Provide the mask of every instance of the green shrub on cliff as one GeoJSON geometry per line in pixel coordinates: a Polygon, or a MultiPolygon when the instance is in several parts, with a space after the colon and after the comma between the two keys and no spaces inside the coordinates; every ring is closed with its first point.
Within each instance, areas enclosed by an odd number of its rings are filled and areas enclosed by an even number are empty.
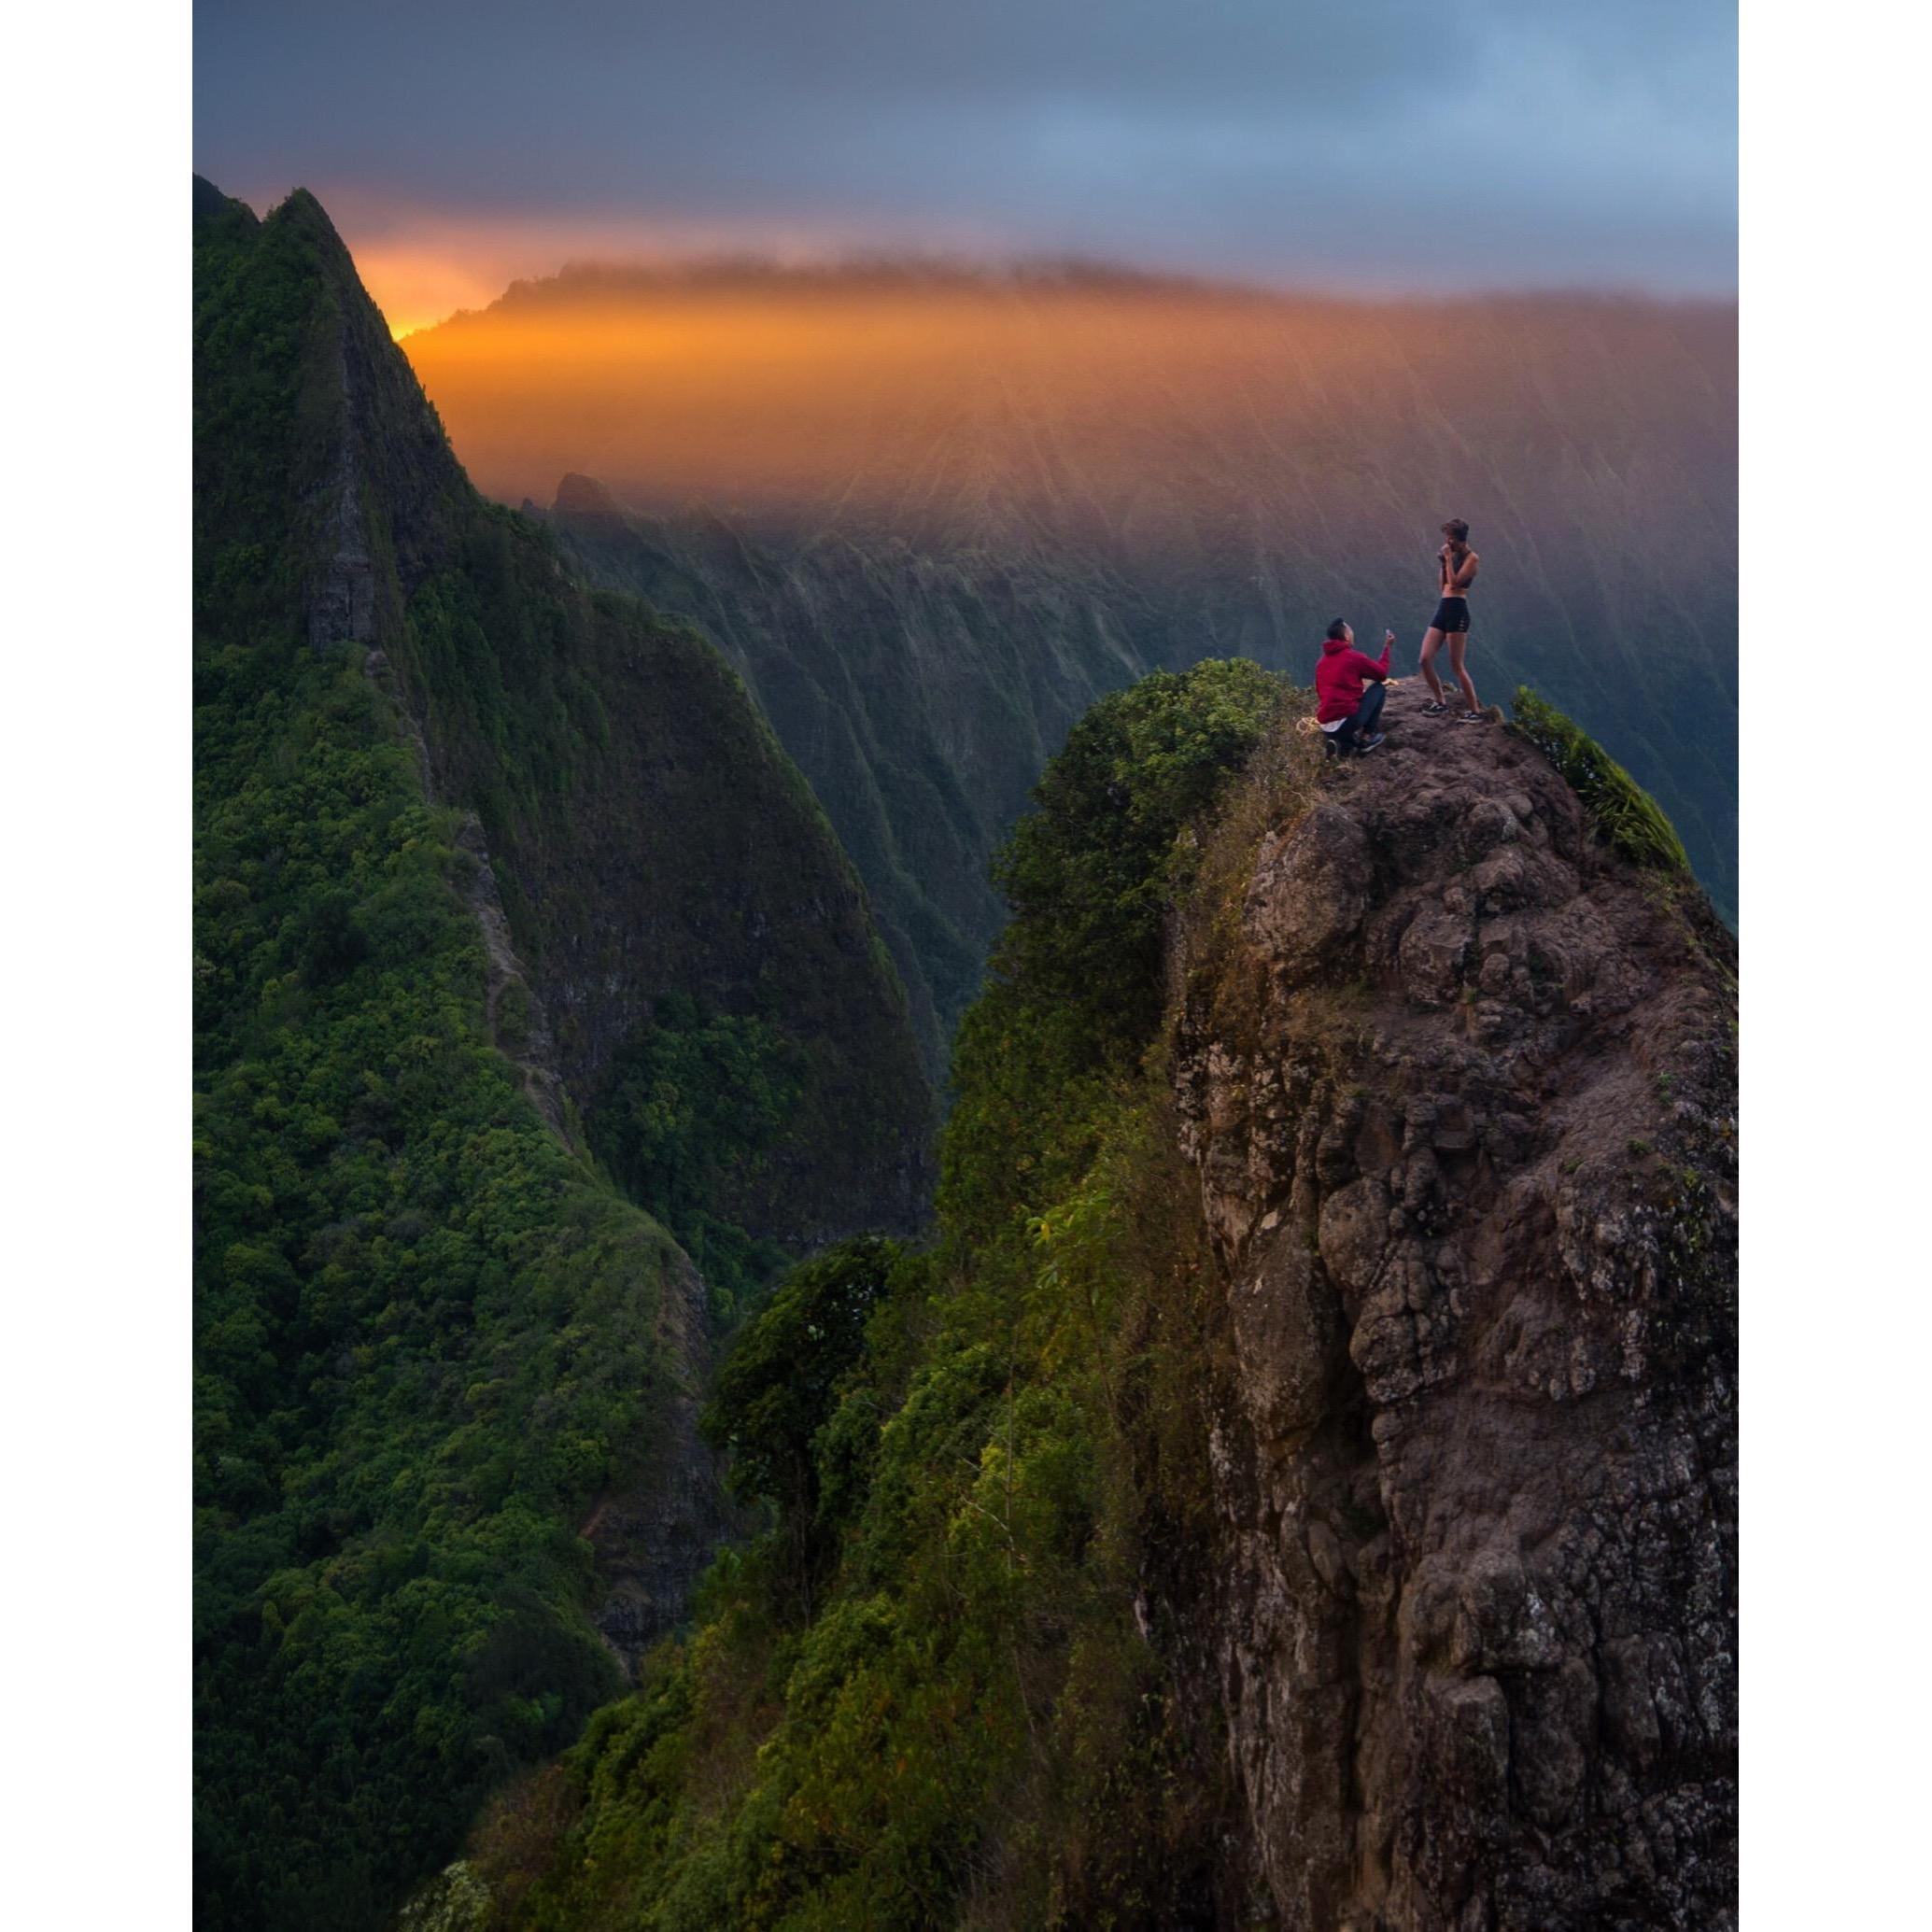
{"type": "Polygon", "coordinates": [[[729,1483],[746,1500],[768,1499],[783,1512],[810,1518],[818,1512],[824,1486],[818,1463],[818,1441],[850,1375],[864,1354],[869,1318],[886,1295],[903,1251],[895,1244],[871,1236],[840,1245],[791,1272],[739,1342],[718,1375],[703,1421],[706,1436],[730,1456],[729,1483]]]}
{"type": "Polygon", "coordinates": [[[994,875],[1010,908],[1011,921],[994,952],[991,978],[1022,983],[1029,1002],[1078,1021],[1099,1053],[1147,1038],[1158,1019],[1160,924],[1171,883],[1165,859],[1178,831],[1209,804],[1245,761],[1279,700],[1284,683],[1248,660],[1206,660],[1185,672],[1157,671],[1093,706],[1035,787],[1036,811],[1021,821],[994,863],[994,875]]]}
{"type": "Polygon", "coordinates": [[[1524,686],[1517,687],[1513,702],[1516,726],[1541,749],[1578,795],[1595,828],[1612,848],[1636,865],[1675,872],[1689,872],[1689,860],[1677,832],[1661,808],[1599,743],[1561,712],[1524,686]]]}

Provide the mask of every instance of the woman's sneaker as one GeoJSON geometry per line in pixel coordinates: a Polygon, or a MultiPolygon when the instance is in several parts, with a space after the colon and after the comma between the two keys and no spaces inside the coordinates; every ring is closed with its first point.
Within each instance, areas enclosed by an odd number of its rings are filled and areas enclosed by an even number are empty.
{"type": "Polygon", "coordinates": [[[1478,710],[1463,711],[1457,718],[1455,722],[1486,722],[1486,716],[1484,712],[1478,710]]]}
{"type": "Polygon", "coordinates": [[[1445,701],[1431,700],[1422,707],[1422,714],[1426,716],[1438,716],[1445,714],[1451,709],[1445,701]]]}

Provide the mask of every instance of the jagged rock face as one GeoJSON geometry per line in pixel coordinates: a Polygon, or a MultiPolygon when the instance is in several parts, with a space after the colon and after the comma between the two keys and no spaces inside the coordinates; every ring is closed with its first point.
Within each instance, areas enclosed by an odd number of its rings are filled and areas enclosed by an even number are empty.
{"type": "Polygon", "coordinates": [[[1306,1931],[1728,1925],[1735,1905],[1735,985],[1729,939],[1689,882],[1669,890],[1593,844],[1576,797],[1532,747],[1503,729],[1422,719],[1419,694],[1394,693],[1386,751],[1327,776],[1319,802],[1262,842],[1234,940],[1182,934],[1178,966],[1191,976],[1176,1045],[1177,1089],[1224,1290],[1226,1367],[1213,1451],[1221,1546],[1189,1666],[1223,1709],[1249,1868],[1233,1882],[1306,1931]]]}

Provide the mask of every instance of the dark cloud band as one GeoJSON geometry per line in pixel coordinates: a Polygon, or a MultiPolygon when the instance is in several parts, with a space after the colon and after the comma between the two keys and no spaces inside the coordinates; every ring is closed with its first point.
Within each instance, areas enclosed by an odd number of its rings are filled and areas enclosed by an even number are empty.
{"type": "Polygon", "coordinates": [[[1735,9],[1715,0],[1629,0],[1614,9],[1565,0],[707,0],[707,5],[342,0],[323,12],[259,0],[204,0],[196,8],[196,164],[236,191],[265,200],[301,180],[328,196],[382,194],[455,215],[718,223],[741,236],[760,224],[867,234],[887,247],[974,238],[999,248],[1093,251],[1196,270],[1390,288],[1597,283],[1725,293],[1735,282],[1735,9]]]}

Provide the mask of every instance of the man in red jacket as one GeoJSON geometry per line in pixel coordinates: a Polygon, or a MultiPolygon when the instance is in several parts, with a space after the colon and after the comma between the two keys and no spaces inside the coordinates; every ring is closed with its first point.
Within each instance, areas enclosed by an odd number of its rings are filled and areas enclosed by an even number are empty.
{"type": "Polygon", "coordinates": [[[1329,626],[1315,680],[1319,699],[1318,720],[1339,752],[1369,753],[1385,741],[1375,726],[1383,707],[1394,633],[1387,630],[1382,656],[1377,661],[1355,647],[1352,628],[1339,617],[1329,626]]]}

